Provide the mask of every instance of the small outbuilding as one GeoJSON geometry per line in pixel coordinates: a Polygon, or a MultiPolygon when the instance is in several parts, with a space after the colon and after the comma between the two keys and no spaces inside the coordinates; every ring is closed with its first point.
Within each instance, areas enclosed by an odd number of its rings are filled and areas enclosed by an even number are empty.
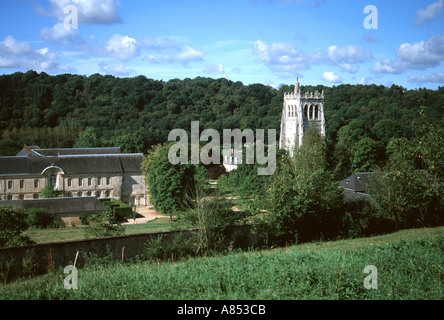
{"type": "Polygon", "coordinates": [[[375,173],[369,172],[363,173],[356,173],[346,178],[339,182],[339,186],[344,188],[344,197],[345,201],[368,200],[369,202],[372,198],[368,191],[368,185],[370,176],[375,173]]]}

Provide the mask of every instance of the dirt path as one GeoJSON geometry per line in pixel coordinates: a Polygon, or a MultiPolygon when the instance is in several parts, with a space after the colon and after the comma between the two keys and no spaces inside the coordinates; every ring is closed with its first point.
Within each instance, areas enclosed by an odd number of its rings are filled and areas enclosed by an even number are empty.
{"type": "MultiPolygon", "coordinates": [[[[128,221],[122,224],[140,224],[145,223],[149,221],[151,221],[157,218],[169,218],[169,216],[165,215],[154,210],[151,204],[147,205],[149,206],[137,207],[137,210],[136,210],[138,214],[135,223],[133,219],[128,219],[128,221]]],[[[234,206],[233,205],[232,210],[236,212],[241,211],[240,209],[234,206]]],[[[234,197],[231,199],[235,199],[238,197],[234,197]]]]}
{"type": "Polygon", "coordinates": [[[135,224],[133,223],[139,224],[148,222],[157,218],[169,218],[166,215],[159,213],[150,206],[146,206],[142,207],[137,207],[137,211],[138,215],[135,222],[134,221],[133,219],[129,219],[128,222],[124,223],[125,224],[135,224]]]}

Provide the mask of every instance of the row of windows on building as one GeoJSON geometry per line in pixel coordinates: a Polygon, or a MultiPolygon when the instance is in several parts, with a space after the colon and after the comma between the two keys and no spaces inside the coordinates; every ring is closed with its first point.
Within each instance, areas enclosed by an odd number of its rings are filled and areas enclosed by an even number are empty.
{"type": "MultiPolygon", "coordinates": [[[[89,177],[87,178],[77,178],[78,186],[80,187],[84,186],[84,179],[87,186],[92,186],[93,184],[93,178],[89,177]]],[[[96,185],[102,185],[102,183],[105,185],[110,185],[111,183],[111,177],[97,177],[96,180],[96,185]]],[[[8,179],[6,188],[10,190],[14,189],[14,182],[13,180],[9,180],[8,179]]],[[[49,179],[49,183],[53,185],[56,185],[56,175],[50,175],[49,179]]],[[[34,183],[34,188],[37,189],[40,187],[40,181],[41,180],[35,179],[33,183],[34,183]]],[[[73,185],[73,180],[75,180],[71,178],[67,178],[67,187],[72,187],[73,185]]],[[[19,180],[19,188],[24,190],[25,186],[25,180],[19,180]]],[[[1,183],[0,185],[0,190],[1,188],[1,183]]]]}
{"type": "MultiPolygon", "coordinates": [[[[74,193],[68,192],[63,195],[65,198],[78,197],[89,197],[94,196],[97,198],[108,198],[112,195],[110,190],[106,190],[104,191],[98,191],[90,192],[92,191],[82,192],[76,192],[74,193]]],[[[3,200],[24,200],[26,195],[20,193],[17,197],[13,197],[15,196],[9,194],[9,195],[4,196],[4,199],[0,194],[0,201],[3,200]]],[[[26,198],[27,199],[39,199],[40,195],[36,193],[35,194],[29,195],[26,198]]]]}
{"type": "MultiPolygon", "coordinates": [[[[96,178],[96,185],[102,185],[102,184],[106,185],[110,185],[111,183],[111,177],[100,177],[100,176],[96,178]]],[[[93,178],[89,177],[88,178],[77,178],[78,184],[79,187],[83,186],[84,182],[84,179],[86,180],[87,186],[92,186],[93,184],[93,178]]],[[[73,185],[73,180],[75,180],[71,178],[67,178],[67,185],[68,187],[72,187],[73,185]]]]}

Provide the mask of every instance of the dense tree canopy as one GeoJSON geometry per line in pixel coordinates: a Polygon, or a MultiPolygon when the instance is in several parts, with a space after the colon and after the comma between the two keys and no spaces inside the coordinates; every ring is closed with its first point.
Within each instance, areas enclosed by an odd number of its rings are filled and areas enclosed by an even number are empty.
{"type": "MultiPolygon", "coordinates": [[[[279,138],[282,107],[284,93],[293,91],[293,86],[283,85],[278,90],[261,84],[246,85],[225,79],[215,79],[198,77],[194,79],[159,81],[140,76],[132,78],[119,78],[97,74],[86,76],[67,74],[53,76],[32,71],[0,76],[0,155],[13,155],[15,146],[26,144],[43,147],[104,146],[119,145],[124,152],[147,152],[151,146],[167,142],[169,131],[175,128],[189,130],[191,121],[199,121],[201,129],[212,128],[221,131],[225,129],[276,129],[279,138]]],[[[444,87],[434,90],[422,89],[410,90],[394,85],[390,87],[371,85],[341,85],[333,87],[315,86],[302,86],[301,91],[325,90],[326,138],[329,168],[336,169],[335,175],[338,180],[356,169],[368,169],[387,161],[386,146],[392,137],[413,139],[412,123],[417,119],[421,106],[426,106],[425,117],[438,128],[444,128],[444,87]],[[366,159],[367,151],[371,153],[371,159],[366,159]]]]}

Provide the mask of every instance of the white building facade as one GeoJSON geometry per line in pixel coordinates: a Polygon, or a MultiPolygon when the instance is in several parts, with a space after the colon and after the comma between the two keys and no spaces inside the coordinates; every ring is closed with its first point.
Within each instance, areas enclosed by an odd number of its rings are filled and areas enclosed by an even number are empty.
{"type": "Polygon", "coordinates": [[[79,197],[113,198],[131,205],[143,206],[147,205],[146,188],[144,176],[141,167],[143,159],[143,154],[122,154],[119,148],[55,149],[41,149],[37,147],[26,147],[14,157],[0,157],[0,200],[19,200],[38,199],[42,190],[46,185],[50,184],[66,198],[79,197]]]}

